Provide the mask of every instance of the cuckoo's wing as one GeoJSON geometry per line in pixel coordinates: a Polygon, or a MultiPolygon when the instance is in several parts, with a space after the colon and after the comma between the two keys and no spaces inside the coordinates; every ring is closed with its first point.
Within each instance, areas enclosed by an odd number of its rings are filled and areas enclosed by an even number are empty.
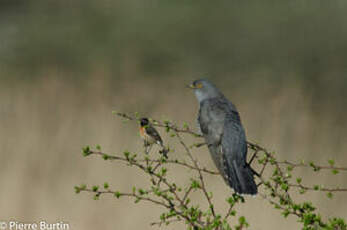
{"type": "Polygon", "coordinates": [[[199,121],[199,125],[208,145],[215,144],[220,144],[221,138],[223,133],[225,117],[227,113],[225,109],[229,107],[226,100],[222,98],[214,98],[212,99],[206,100],[200,103],[200,107],[198,119],[199,121]]]}
{"type": "Polygon", "coordinates": [[[221,98],[214,98],[210,99],[204,101],[200,103],[199,115],[198,117],[199,125],[203,134],[208,147],[211,154],[212,159],[223,177],[225,174],[223,170],[221,148],[221,139],[223,132],[224,122],[226,111],[225,113],[225,108],[227,108],[227,102],[221,98]]]}
{"type": "Polygon", "coordinates": [[[244,130],[240,121],[237,111],[232,112],[234,113],[228,113],[225,118],[224,130],[221,142],[222,156],[222,163],[225,174],[226,179],[231,187],[238,193],[243,194],[257,194],[257,187],[254,181],[253,172],[249,165],[246,163],[247,147],[246,139],[244,130]]]}

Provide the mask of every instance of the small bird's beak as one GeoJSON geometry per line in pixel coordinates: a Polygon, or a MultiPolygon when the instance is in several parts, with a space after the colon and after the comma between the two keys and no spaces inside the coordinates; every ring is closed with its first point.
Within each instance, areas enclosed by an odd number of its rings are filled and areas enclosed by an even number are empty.
{"type": "Polygon", "coordinates": [[[190,85],[186,85],[186,88],[193,89],[197,88],[192,84],[188,84],[190,85]]]}

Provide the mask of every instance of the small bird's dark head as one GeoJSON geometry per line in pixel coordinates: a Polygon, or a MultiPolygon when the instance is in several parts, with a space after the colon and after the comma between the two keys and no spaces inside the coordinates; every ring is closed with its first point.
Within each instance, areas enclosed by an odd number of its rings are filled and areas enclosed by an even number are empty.
{"type": "Polygon", "coordinates": [[[200,79],[192,82],[188,87],[192,89],[194,89],[195,94],[197,98],[200,102],[206,99],[211,98],[222,96],[222,94],[217,88],[214,84],[209,81],[205,79],[200,79]]]}
{"type": "Polygon", "coordinates": [[[141,118],[140,121],[140,125],[142,126],[146,126],[150,123],[149,122],[148,118],[141,118]]]}

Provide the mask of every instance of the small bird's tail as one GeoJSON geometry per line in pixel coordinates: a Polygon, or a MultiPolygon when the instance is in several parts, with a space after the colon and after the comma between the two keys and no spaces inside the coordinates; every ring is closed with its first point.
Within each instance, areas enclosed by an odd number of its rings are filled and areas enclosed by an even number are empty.
{"type": "Polygon", "coordinates": [[[236,193],[243,194],[248,194],[253,195],[257,194],[257,187],[254,180],[254,175],[253,171],[249,165],[248,164],[242,165],[237,164],[234,160],[231,167],[228,167],[229,171],[228,176],[228,184],[234,189],[236,193]]]}

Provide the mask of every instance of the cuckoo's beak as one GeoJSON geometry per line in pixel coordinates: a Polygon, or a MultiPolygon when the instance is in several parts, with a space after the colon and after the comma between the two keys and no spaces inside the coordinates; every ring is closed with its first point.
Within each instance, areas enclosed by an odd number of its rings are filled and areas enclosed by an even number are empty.
{"type": "Polygon", "coordinates": [[[190,85],[186,85],[186,88],[192,89],[196,89],[196,87],[192,84],[188,84],[190,85]]]}

